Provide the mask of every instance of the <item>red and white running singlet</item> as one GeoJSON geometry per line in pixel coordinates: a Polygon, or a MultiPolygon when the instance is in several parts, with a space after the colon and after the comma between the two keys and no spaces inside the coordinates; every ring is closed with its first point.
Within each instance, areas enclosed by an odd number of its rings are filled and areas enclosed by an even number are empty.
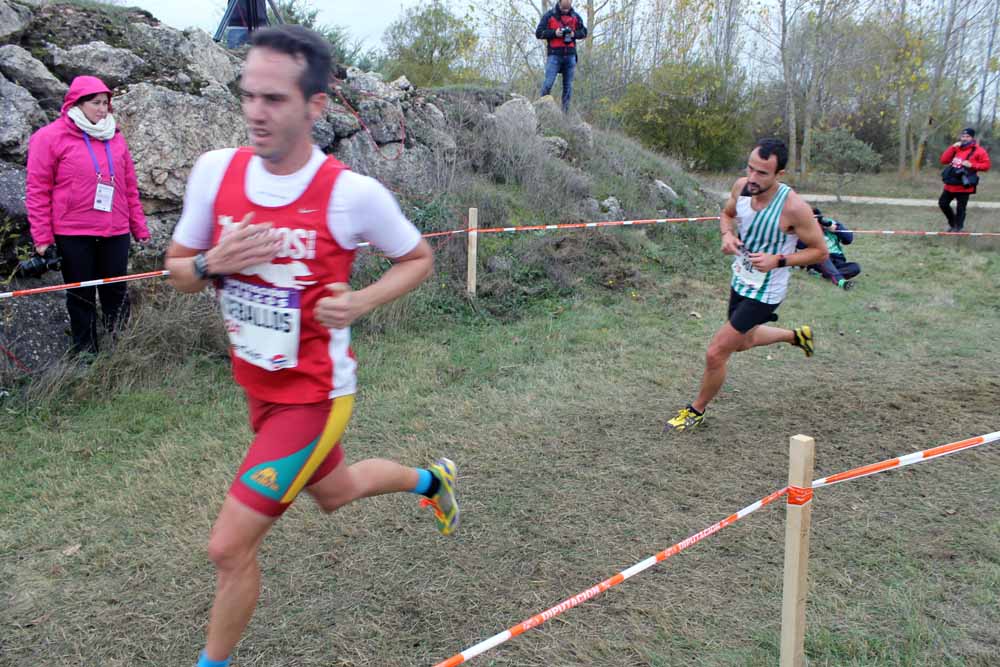
{"type": "Polygon", "coordinates": [[[247,167],[254,154],[251,148],[240,148],[233,154],[215,199],[212,245],[216,245],[228,226],[238,222],[269,223],[282,235],[282,248],[271,262],[255,265],[217,281],[219,298],[230,342],[234,378],[252,397],[273,403],[308,404],[355,392],[356,382],[356,362],[350,348],[350,329],[327,329],[314,318],[315,308],[320,298],[330,295],[327,284],[349,281],[355,251],[342,248],[333,237],[327,217],[333,191],[345,165],[329,155],[301,196],[287,205],[270,207],[253,204],[245,193],[247,167]]]}

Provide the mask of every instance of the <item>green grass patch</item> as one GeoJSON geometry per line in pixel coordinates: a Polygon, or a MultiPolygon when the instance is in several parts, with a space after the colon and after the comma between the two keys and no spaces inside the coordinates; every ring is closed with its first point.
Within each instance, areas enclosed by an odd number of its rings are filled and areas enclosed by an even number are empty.
{"type": "MultiPolygon", "coordinates": [[[[923,170],[915,177],[908,172],[901,177],[891,168],[875,174],[860,174],[848,181],[842,187],[839,175],[814,173],[803,177],[790,177],[787,182],[801,192],[805,193],[876,197],[932,199],[937,200],[943,189],[939,168],[930,168],[923,170]]],[[[1000,188],[992,182],[997,179],[989,172],[981,174],[981,185],[971,201],[1000,201],[1000,188]]],[[[704,173],[699,175],[700,179],[714,189],[727,192],[733,181],[743,172],[735,171],[727,173],[704,173]]]]}

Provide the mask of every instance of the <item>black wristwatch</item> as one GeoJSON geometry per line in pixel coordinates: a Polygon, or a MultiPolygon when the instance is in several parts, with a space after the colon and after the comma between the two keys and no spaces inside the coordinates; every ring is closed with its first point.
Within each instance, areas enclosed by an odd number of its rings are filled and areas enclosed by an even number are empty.
{"type": "Polygon", "coordinates": [[[787,266],[787,259],[784,254],[780,254],[778,260],[777,265],[779,268],[783,268],[787,266]]]}
{"type": "Polygon", "coordinates": [[[196,277],[200,280],[214,280],[223,277],[223,274],[209,273],[207,265],[207,261],[205,253],[198,253],[194,258],[194,262],[193,266],[196,277]]]}

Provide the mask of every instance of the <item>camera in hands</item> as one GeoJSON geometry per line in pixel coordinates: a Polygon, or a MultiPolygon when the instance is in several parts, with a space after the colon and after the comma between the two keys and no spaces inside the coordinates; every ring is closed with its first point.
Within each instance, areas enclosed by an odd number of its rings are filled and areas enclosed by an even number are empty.
{"type": "Polygon", "coordinates": [[[58,271],[61,267],[61,259],[54,245],[48,247],[43,255],[35,255],[30,258],[19,263],[17,269],[17,276],[24,278],[39,278],[49,271],[58,271]]]}

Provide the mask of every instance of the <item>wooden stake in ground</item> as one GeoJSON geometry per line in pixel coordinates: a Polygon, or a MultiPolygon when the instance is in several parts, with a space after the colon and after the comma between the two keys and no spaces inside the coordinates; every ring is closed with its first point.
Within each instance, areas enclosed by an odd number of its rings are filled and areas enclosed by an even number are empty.
{"type": "Polygon", "coordinates": [[[811,518],[812,480],[814,464],[814,438],[802,435],[796,435],[790,439],[789,480],[786,526],[780,662],[780,667],[801,667],[805,665],[804,646],[809,538],[811,518]]]}
{"type": "MultiPolygon", "coordinates": [[[[468,252],[467,259],[467,292],[469,296],[476,297],[477,277],[477,265],[478,233],[474,231],[470,231],[467,235],[467,248],[468,252]]],[[[468,229],[473,230],[478,228],[478,208],[470,208],[468,216],[468,229]]]]}

